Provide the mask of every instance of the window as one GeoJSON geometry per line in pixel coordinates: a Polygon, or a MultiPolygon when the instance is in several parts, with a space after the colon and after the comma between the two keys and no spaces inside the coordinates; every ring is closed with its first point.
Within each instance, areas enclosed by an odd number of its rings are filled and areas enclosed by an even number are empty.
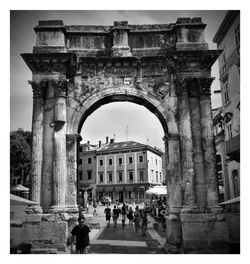
{"type": "Polygon", "coordinates": [[[92,171],[89,171],[87,172],[88,178],[89,181],[92,177],[92,171]]]}
{"type": "Polygon", "coordinates": [[[133,199],[133,195],[132,191],[129,191],[129,199],[133,199]]]}
{"type": "Polygon", "coordinates": [[[162,176],[161,172],[159,173],[160,177],[160,182],[162,182],[162,176]]]}
{"type": "Polygon", "coordinates": [[[140,182],[144,182],[144,171],[140,170],[142,171],[139,171],[139,174],[140,182]]]}
{"type": "Polygon", "coordinates": [[[239,183],[238,170],[233,170],[232,172],[232,176],[233,184],[235,198],[236,197],[240,195],[239,183]]]}
{"type": "Polygon", "coordinates": [[[232,124],[230,123],[228,124],[227,125],[228,139],[231,139],[232,137],[232,124]]]}
{"type": "Polygon", "coordinates": [[[143,156],[139,156],[139,162],[143,162],[143,156]]]}
{"type": "Polygon", "coordinates": [[[133,157],[129,157],[129,164],[132,164],[133,162],[133,157]]]}
{"type": "Polygon", "coordinates": [[[82,158],[79,159],[79,164],[82,164],[82,158]]]}
{"type": "Polygon", "coordinates": [[[122,182],[122,174],[123,176],[122,172],[119,172],[118,174],[118,178],[119,182],[122,182]]]}
{"type": "Polygon", "coordinates": [[[88,164],[91,164],[92,162],[92,160],[90,156],[88,159],[88,164]]]}
{"type": "Polygon", "coordinates": [[[224,85],[224,102],[225,104],[229,102],[230,101],[229,98],[229,94],[228,83],[227,81],[224,85]]]}
{"type": "Polygon", "coordinates": [[[113,182],[112,181],[112,172],[109,172],[108,175],[109,183],[113,182]]]}
{"type": "Polygon", "coordinates": [[[129,181],[132,182],[133,182],[133,171],[130,171],[129,174],[129,181]]]}
{"type": "Polygon", "coordinates": [[[109,159],[109,165],[112,165],[112,159],[109,159]]]}
{"type": "Polygon", "coordinates": [[[99,182],[102,183],[103,183],[103,173],[99,173],[99,182]]]}
{"type": "Polygon", "coordinates": [[[83,150],[82,146],[80,146],[79,152],[82,152],[83,150]]]}
{"type": "Polygon", "coordinates": [[[103,166],[103,160],[101,158],[99,161],[100,166],[103,166]]]}
{"type": "Polygon", "coordinates": [[[81,170],[79,173],[79,180],[83,180],[83,172],[81,170]]]}
{"type": "Polygon", "coordinates": [[[157,159],[155,159],[155,163],[157,166],[157,159]]]}
{"type": "Polygon", "coordinates": [[[122,165],[122,158],[118,158],[118,164],[121,165],[122,165]]]}
{"type": "Polygon", "coordinates": [[[156,171],[156,182],[158,182],[158,171],[156,171]]]}

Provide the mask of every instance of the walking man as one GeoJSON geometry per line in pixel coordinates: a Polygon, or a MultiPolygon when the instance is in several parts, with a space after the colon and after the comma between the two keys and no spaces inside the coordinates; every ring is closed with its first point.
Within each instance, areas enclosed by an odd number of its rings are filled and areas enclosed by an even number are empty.
{"type": "Polygon", "coordinates": [[[113,219],[114,229],[117,225],[117,220],[119,217],[119,209],[115,206],[117,205],[114,205],[113,214],[113,219]]]}
{"type": "Polygon", "coordinates": [[[72,236],[71,241],[71,251],[72,255],[74,253],[73,246],[75,244],[76,251],[74,252],[77,254],[87,254],[89,251],[90,247],[90,243],[89,234],[90,230],[88,226],[86,225],[85,224],[85,218],[84,216],[80,216],[78,219],[78,223],[80,223],[74,227],[71,232],[72,236]]]}
{"type": "Polygon", "coordinates": [[[125,226],[126,216],[126,212],[127,212],[126,208],[126,204],[124,202],[121,210],[122,220],[122,228],[123,230],[125,226]]]}
{"type": "Polygon", "coordinates": [[[95,198],[93,200],[93,209],[94,207],[93,215],[97,215],[96,209],[97,207],[97,202],[95,198]]]}
{"type": "Polygon", "coordinates": [[[109,209],[109,204],[108,204],[104,211],[104,212],[106,216],[107,227],[111,226],[110,225],[111,211],[110,207],[109,209]]]}

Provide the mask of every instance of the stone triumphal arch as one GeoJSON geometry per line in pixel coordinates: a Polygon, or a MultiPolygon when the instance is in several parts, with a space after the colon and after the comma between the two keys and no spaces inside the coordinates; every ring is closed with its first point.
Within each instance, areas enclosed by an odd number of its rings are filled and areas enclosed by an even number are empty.
{"type": "Polygon", "coordinates": [[[50,248],[65,250],[67,234],[71,224],[76,220],[78,211],[77,202],[77,148],[80,137],[79,133],[86,118],[101,105],[117,101],[128,101],[143,105],[158,117],[163,127],[165,144],[168,197],[166,248],[188,250],[226,246],[228,236],[224,218],[218,203],[218,188],[215,167],[215,153],[210,93],[210,87],[213,80],[211,76],[211,67],[221,52],[217,50],[209,50],[204,37],[205,25],[200,18],[179,18],[174,24],[129,25],[126,21],[117,21],[111,26],[66,26],[60,20],[46,21],[39,21],[39,25],[34,28],[37,36],[33,52],[21,55],[32,72],[32,81],[29,81],[33,90],[32,151],[31,200],[38,204],[32,207],[23,224],[22,236],[24,242],[31,242],[34,248],[44,247],[44,243],[50,248]]]}

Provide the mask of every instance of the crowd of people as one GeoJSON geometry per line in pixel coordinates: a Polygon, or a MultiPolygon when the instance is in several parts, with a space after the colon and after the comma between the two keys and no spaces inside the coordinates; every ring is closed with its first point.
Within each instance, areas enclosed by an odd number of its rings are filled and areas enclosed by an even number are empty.
{"type": "MultiPolygon", "coordinates": [[[[142,236],[146,236],[148,221],[147,215],[149,214],[157,218],[162,225],[164,231],[166,227],[164,215],[166,210],[166,202],[162,199],[151,199],[151,201],[142,204],[141,208],[136,204],[134,211],[131,205],[130,207],[127,202],[124,202],[120,208],[118,201],[114,204],[112,210],[110,203],[107,204],[104,211],[107,227],[110,227],[112,218],[113,222],[113,228],[117,228],[117,222],[120,216],[121,218],[122,228],[124,231],[126,224],[127,219],[128,221],[128,226],[134,227],[136,233],[141,229],[142,236]]],[[[80,216],[78,220],[79,224],[72,229],[71,233],[72,237],[71,246],[71,251],[80,254],[87,254],[89,250],[89,235],[90,229],[85,223],[85,218],[82,211],[80,212],[80,216]],[[74,243],[76,247],[74,251],[72,246],[74,243]]],[[[93,203],[93,215],[97,215],[97,202],[94,198],[93,203]]],[[[85,207],[86,213],[89,213],[89,203],[87,203],[85,207]]]]}
{"type": "Polygon", "coordinates": [[[116,203],[113,208],[114,209],[111,209],[109,203],[107,206],[104,210],[105,215],[107,224],[107,227],[111,227],[110,226],[111,217],[113,220],[113,227],[116,228],[117,226],[117,221],[120,216],[121,216],[122,228],[124,231],[126,224],[126,220],[128,220],[128,226],[132,226],[134,225],[135,230],[137,233],[140,227],[142,231],[142,236],[146,236],[147,224],[148,224],[147,219],[147,215],[148,211],[145,207],[140,209],[138,205],[137,204],[134,210],[133,209],[131,205],[129,208],[129,206],[125,201],[120,209],[116,203]]]}

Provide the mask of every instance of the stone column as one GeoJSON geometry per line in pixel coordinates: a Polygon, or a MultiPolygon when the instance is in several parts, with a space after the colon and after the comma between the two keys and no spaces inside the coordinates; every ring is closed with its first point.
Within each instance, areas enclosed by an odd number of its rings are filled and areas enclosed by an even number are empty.
{"type": "Polygon", "coordinates": [[[194,160],[195,182],[195,188],[196,200],[197,206],[204,207],[206,204],[206,196],[205,183],[204,166],[202,146],[201,127],[201,122],[200,124],[201,116],[200,110],[199,91],[199,87],[197,81],[194,79],[189,82],[189,95],[191,124],[193,144],[194,160]]]}
{"type": "Polygon", "coordinates": [[[44,111],[44,97],[46,90],[46,82],[42,82],[38,83],[32,81],[28,81],[31,86],[32,84],[33,94],[33,107],[32,130],[32,147],[31,158],[30,193],[30,200],[37,203],[37,206],[32,206],[32,210],[36,212],[42,212],[41,206],[41,187],[42,173],[43,151],[43,133],[44,111]]]}
{"type": "Polygon", "coordinates": [[[43,131],[43,154],[42,177],[41,200],[41,204],[44,212],[47,212],[52,202],[52,188],[53,166],[52,162],[53,158],[53,139],[54,129],[53,125],[54,115],[54,91],[49,81],[47,81],[47,86],[45,98],[44,116],[43,131]]]}
{"type": "Polygon", "coordinates": [[[78,210],[77,203],[77,195],[78,191],[77,180],[77,154],[78,150],[77,149],[78,143],[81,139],[81,136],[78,134],[67,134],[66,136],[67,142],[66,146],[67,158],[67,178],[66,183],[67,181],[66,196],[66,205],[67,211],[72,211],[74,212],[78,210]]]}
{"type": "Polygon", "coordinates": [[[58,211],[65,210],[66,184],[67,175],[66,156],[66,100],[67,84],[65,79],[61,81],[51,81],[51,83],[54,88],[54,95],[55,99],[54,110],[54,145],[53,152],[54,150],[53,159],[53,172],[52,195],[52,204],[51,211],[58,211]]]}
{"type": "Polygon", "coordinates": [[[195,181],[193,157],[194,153],[193,152],[193,144],[191,126],[190,109],[189,105],[188,88],[188,82],[184,79],[176,79],[177,90],[178,98],[178,110],[179,124],[180,146],[181,161],[182,167],[182,171],[183,205],[186,207],[190,207],[194,206],[195,202],[195,196],[194,187],[195,181]]]}
{"type": "Polygon", "coordinates": [[[214,135],[212,114],[211,101],[210,94],[211,96],[211,90],[210,86],[214,78],[199,78],[200,92],[200,98],[201,120],[201,131],[202,143],[204,159],[204,165],[205,173],[206,185],[207,205],[212,207],[218,204],[218,185],[216,171],[216,155],[214,135]]]}

